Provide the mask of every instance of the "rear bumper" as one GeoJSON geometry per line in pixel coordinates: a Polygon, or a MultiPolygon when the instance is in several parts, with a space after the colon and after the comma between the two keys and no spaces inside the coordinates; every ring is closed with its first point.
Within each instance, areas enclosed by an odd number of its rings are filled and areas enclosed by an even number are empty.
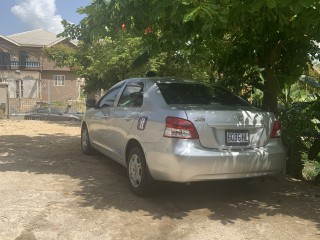
{"type": "Polygon", "coordinates": [[[227,150],[209,149],[201,147],[197,142],[183,140],[169,139],[170,143],[164,144],[160,144],[156,146],[153,144],[147,145],[145,150],[147,163],[152,177],[156,180],[179,182],[186,182],[210,180],[221,179],[229,179],[246,178],[270,175],[278,175],[284,173],[285,169],[285,152],[280,139],[275,139],[263,148],[236,150],[227,150]]]}

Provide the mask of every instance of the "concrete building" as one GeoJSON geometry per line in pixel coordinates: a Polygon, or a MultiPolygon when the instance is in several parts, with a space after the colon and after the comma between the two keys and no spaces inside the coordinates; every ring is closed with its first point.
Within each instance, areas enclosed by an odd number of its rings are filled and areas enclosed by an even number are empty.
{"type": "Polygon", "coordinates": [[[66,67],[62,68],[56,67],[54,62],[50,62],[44,55],[44,48],[56,45],[61,44],[76,48],[76,44],[64,38],[59,38],[54,34],[42,29],[30,31],[7,36],[0,35],[0,82],[8,84],[9,90],[10,105],[11,111],[27,111],[35,107],[37,103],[42,102],[46,103],[70,101],[78,99],[80,92],[80,83],[76,74],[66,67]]]}

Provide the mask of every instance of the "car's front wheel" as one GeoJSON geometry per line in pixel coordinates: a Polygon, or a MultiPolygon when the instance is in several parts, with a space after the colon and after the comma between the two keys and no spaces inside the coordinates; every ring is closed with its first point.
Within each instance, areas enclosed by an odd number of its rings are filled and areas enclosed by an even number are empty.
{"type": "Polygon", "coordinates": [[[136,146],[130,150],[130,151],[128,155],[127,164],[127,172],[129,183],[130,188],[134,194],[138,195],[139,196],[145,196],[151,193],[152,183],[153,182],[152,178],[149,173],[144,154],[141,148],[136,146]]]}
{"type": "Polygon", "coordinates": [[[94,151],[94,150],[91,145],[88,129],[86,125],[83,125],[81,129],[81,149],[84,154],[88,154],[89,155],[93,153],[94,151]]]}

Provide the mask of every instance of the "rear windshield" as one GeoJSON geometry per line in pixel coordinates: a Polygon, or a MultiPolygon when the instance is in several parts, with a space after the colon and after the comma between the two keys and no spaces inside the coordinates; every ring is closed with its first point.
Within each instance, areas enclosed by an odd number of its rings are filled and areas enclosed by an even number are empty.
{"type": "Polygon", "coordinates": [[[231,92],[223,88],[215,86],[211,86],[203,84],[193,83],[157,83],[158,86],[163,97],[167,104],[185,104],[208,105],[218,103],[218,104],[229,105],[235,105],[250,106],[250,104],[245,101],[231,92]]]}

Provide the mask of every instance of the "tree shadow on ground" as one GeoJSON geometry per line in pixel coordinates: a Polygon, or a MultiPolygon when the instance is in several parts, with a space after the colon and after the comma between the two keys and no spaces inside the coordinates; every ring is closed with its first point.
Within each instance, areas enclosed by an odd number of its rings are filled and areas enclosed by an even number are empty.
{"type": "Polygon", "coordinates": [[[44,134],[32,137],[24,136],[0,136],[0,172],[16,171],[21,172],[31,172],[37,174],[55,174],[69,176],[80,181],[80,186],[73,194],[81,199],[78,204],[82,207],[91,207],[101,210],[113,208],[126,212],[143,211],[154,219],[162,219],[166,217],[173,219],[182,219],[188,216],[194,211],[204,211],[210,220],[219,221],[223,224],[232,224],[238,219],[246,221],[259,218],[263,215],[270,216],[281,215],[294,216],[317,223],[318,230],[320,227],[320,210],[319,187],[314,186],[285,177],[269,177],[264,180],[258,179],[245,184],[237,181],[225,181],[198,183],[188,185],[168,183],[156,183],[154,191],[154,195],[146,198],[139,198],[132,194],[127,186],[126,169],[113,161],[99,154],[88,156],[82,154],[80,148],[80,137],[61,134],[44,134]]]}

